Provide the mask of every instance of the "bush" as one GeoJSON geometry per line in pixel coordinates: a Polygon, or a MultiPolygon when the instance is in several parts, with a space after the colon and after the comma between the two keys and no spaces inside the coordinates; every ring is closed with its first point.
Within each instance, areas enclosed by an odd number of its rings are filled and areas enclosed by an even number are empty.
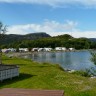
{"type": "Polygon", "coordinates": [[[72,74],[82,75],[80,76],[89,77],[92,75],[88,72],[90,71],[88,70],[84,71],[76,71],[72,74]]]}
{"type": "Polygon", "coordinates": [[[96,66],[96,52],[94,51],[90,51],[90,53],[92,57],[91,56],[91,60],[96,66]]]}

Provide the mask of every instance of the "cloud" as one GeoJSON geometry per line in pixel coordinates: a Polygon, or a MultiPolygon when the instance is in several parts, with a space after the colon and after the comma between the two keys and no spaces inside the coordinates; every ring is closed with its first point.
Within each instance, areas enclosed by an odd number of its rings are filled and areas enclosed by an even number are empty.
{"type": "Polygon", "coordinates": [[[43,4],[53,6],[66,6],[75,5],[76,6],[81,5],[87,7],[96,7],[96,0],[0,0],[0,2],[11,3],[23,3],[36,4],[43,4]]]}
{"type": "Polygon", "coordinates": [[[8,29],[8,33],[13,34],[13,33],[16,34],[26,34],[34,32],[57,32],[62,31],[60,32],[65,31],[70,31],[75,30],[75,26],[76,27],[78,23],[73,21],[70,21],[68,20],[63,23],[61,23],[54,21],[45,20],[42,24],[33,24],[19,25],[14,25],[9,27],[8,29]]]}
{"type": "Polygon", "coordinates": [[[76,38],[84,37],[89,38],[96,38],[96,31],[76,31],[72,32],[50,32],[48,33],[52,36],[56,36],[64,34],[68,34],[76,38]]]}
{"type": "Polygon", "coordinates": [[[96,36],[96,31],[82,31],[77,29],[77,27],[78,23],[73,21],[68,20],[63,23],[58,22],[54,21],[45,20],[42,24],[33,24],[19,25],[15,25],[8,27],[8,31],[7,34],[25,34],[37,32],[45,32],[51,35],[51,36],[55,36],[64,34],[68,34],[72,35],[72,36],[77,38],[80,37],[95,38],[96,36]]]}

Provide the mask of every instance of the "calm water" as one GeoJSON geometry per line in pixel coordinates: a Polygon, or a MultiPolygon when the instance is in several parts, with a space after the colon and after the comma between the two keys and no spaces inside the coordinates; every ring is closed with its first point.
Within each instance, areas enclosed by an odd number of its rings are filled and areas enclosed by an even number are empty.
{"type": "Polygon", "coordinates": [[[56,64],[60,64],[63,68],[68,69],[81,70],[88,69],[92,67],[96,67],[94,65],[90,60],[91,56],[89,52],[87,51],[81,51],[79,52],[47,52],[33,53],[30,55],[24,56],[27,58],[29,58],[36,61],[43,62],[50,62],[56,64]]]}

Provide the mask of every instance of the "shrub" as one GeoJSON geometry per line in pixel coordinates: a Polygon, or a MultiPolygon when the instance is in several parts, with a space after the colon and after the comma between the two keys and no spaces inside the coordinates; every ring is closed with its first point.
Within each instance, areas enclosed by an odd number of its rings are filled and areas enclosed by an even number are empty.
{"type": "Polygon", "coordinates": [[[82,75],[80,76],[89,77],[92,75],[88,72],[90,71],[88,70],[84,71],[76,71],[72,74],[82,75]]]}

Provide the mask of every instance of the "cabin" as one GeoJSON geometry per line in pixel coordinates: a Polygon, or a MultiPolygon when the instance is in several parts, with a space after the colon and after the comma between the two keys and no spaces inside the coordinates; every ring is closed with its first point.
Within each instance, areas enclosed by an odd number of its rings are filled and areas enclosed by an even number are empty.
{"type": "Polygon", "coordinates": [[[66,51],[66,48],[64,47],[56,47],[55,50],[58,51],[66,51]]]}
{"type": "Polygon", "coordinates": [[[19,76],[19,67],[16,65],[8,65],[0,64],[0,81],[2,81],[6,79],[12,79],[14,77],[19,76]]]}

